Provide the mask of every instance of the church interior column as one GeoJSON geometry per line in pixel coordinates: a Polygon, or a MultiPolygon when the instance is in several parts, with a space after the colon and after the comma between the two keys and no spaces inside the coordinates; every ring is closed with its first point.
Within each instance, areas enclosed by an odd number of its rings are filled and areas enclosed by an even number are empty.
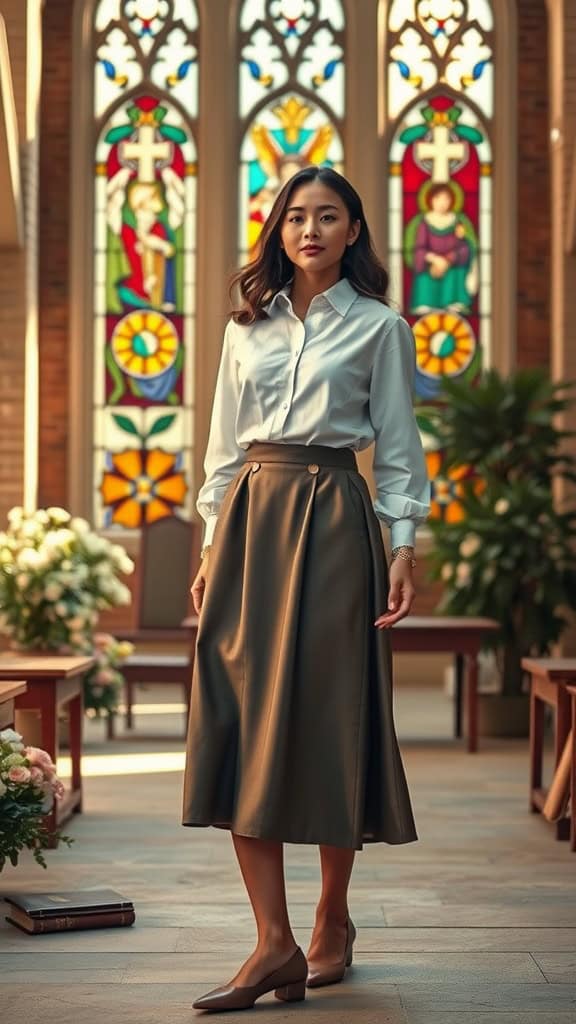
{"type": "Polygon", "coordinates": [[[203,457],[206,446],[213,393],[228,309],[227,278],[236,265],[239,138],[236,114],[237,75],[236,28],[236,5],[226,0],[212,0],[200,8],[201,17],[198,150],[199,158],[198,183],[196,361],[194,463],[194,487],[196,492],[203,479],[203,457]]]}
{"type": "MultiPolygon", "coordinates": [[[[570,0],[548,0],[550,27],[550,95],[551,109],[549,146],[552,184],[551,278],[551,372],[554,380],[576,380],[576,236],[576,8],[570,0]]],[[[576,621],[564,635],[562,642],[563,654],[576,655],[576,621]]],[[[576,431],[576,407],[564,419],[563,426],[569,430],[576,431]]],[[[574,499],[573,488],[562,487],[558,494],[559,500],[574,499]]]]}
{"type": "MultiPolygon", "coordinates": [[[[38,436],[37,425],[37,287],[36,268],[37,246],[38,145],[39,70],[41,63],[40,0],[4,0],[2,8],[7,46],[2,48],[2,115],[6,137],[0,160],[7,162],[10,149],[18,162],[15,172],[20,181],[21,229],[4,239],[0,260],[0,516],[2,520],[11,505],[35,505],[38,436]]],[[[5,191],[0,202],[8,204],[8,196],[5,191]]]]}

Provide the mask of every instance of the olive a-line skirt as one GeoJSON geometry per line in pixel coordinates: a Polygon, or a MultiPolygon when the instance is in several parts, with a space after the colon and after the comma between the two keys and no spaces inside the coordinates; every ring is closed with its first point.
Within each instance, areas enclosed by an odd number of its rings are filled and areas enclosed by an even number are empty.
{"type": "Polygon", "coordinates": [[[246,462],[229,485],[217,521],[199,624],[192,687],[184,782],[183,825],[224,827],[239,835],[293,843],[322,844],[361,849],[364,842],[408,843],[417,839],[410,799],[393,720],[390,634],[373,626],[375,618],[386,610],[388,583],[382,536],[366,484],[357,469],[353,450],[278,443],[254,443],[246,451],[246,462]]]}

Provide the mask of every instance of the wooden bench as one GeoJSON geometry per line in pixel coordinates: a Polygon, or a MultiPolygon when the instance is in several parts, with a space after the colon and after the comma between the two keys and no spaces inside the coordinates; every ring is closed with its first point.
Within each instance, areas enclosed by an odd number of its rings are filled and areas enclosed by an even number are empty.
{"type": "Polygon", "coordinates": [[[467,733],[467,748],[470,753],[477,751],[478,743],[477,708],[478,656],[482,642],[487,635],[499,629],[499,623],[495,620],[484,618],[436,616],[407,616],[392,627],[391,635],[393,653],[415,653],[450,652],[456,656],[455,736],[461,736],[462,704],[462,692],[465,677],[466,687],[467,733]]]}
{"type": "MultiPolygon", "coordinates": [[[[182,685],[185,697],[186,716],[184,722],[184,735],[186,735],[197,626],[197,616],[192,616],[177,630],[151,630],[136,632],[122,631],[122,639],[140,640],[144,637],[147,643],[156,642],[163,645],[167,643],[177,647],[185,641],[187,647],[180,653],[172,649],[159,652],[148,652],[137,648],[134,653],[127,658],[120,668],[125,681],[125,696],[126,712],[125,725],[127,730],[133,730],[133,716],[134,692],[137,684],[156,683],[168,684],[175,683],[182,685]]],[[[115,739],[114,715],[109,715],[107,721],[107,739],[115,739]]],[[[125,732],[121,738],[128,738],[125,732]]],[[[147,739],[154,738],[147,735],[147,739]]]]}
{"type": "Polygon", "coordinates": [[[20,680],[12,682],[4,682],[0,683],[0,730],[14,726],[15,720],[15,698],[26,692],[27,684],[23,681],[20,680]]]}
{"type": "MultiPolygon", "coordinates": [[[[530,675],[530,736],[529,755],[530,761],[529,808],[532,813],[541,813],[548,795],[548,790],[542,786],[544,705],[552,707],[555,713],[554,746],[554,771],[558,766],[570,731],[571,721],[571,698],[566,685],[576,683],[576,658],[522,658],[522,666],[530,675]]],[[[570,834],[570,818],[564,817],[554,823],[556,839],[568,839],[570,834]]]]}
{"type": "MultiPolygon", "coordinates": [[[[111,629],[118,639],[132,641],[135,645],[135,651],[120,668],[125,680],[126,729],[133,730],[133,706],[136,686],[140,683],[176,683],[182,685],[187,709],[189,706],[197,624],[197,617],[191,616],[186,625],[181,622],[189,612],[191,600],[190,593],[192,573],[200,562],[200,528],[198,524],[185,521],[173,516],[155,522],[142,529],[139,555],[138,584],[135,590],[135,627],[130,629],[111,629]]],[[[114,714],[107,719],[107,739],[113,739],[115,734],[114,714]]],[[[123,739],[129,738],[124,732],[123,739]]]]}
{"type": "MultiPolygon", "coordinates": [[[[16,653],[9,652],[0,654],[0,681],[12,682],[23,679],[26,683],[26,690],[15,697],[15,711],[37,711],[40,716],[40,745],[45,749],[56,765],[59,751],[59,709],[68,706],[70,755],[72,766],[71,788],[62,799],[56,802],[52,810],[46,817],[49,830],[56,829],[74,813],[80,813],[82,809],[82,775],[81,771],[83,700],[83,676],[93,666],[95,659],[91,656],[63,656],[38,653],[16,653]]],[[[30,743],[30,739],[24,735],[24,740],[30,743]]]]}
{"type": "Polygon", "coordinates": [[[571,702],[571,732],[572,740],[571,759],[570,782],[570,846],[572,851],[576,851],[576,686],[568,684],[567,689],[571,702]]]}

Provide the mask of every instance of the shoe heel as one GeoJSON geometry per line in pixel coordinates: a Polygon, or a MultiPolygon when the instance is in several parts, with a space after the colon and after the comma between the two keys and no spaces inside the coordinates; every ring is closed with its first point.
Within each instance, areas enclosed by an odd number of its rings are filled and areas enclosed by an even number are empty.
{"type": "Polygon", "coordinates": [[[288,1002],[301,1001],[305,999],[306,991],[306,980],[305,978],[297,982],[276,989],[274,994],[277,999],[288,1002]]]}
{"type": "Polygon", "coordinates": [[[353,961],[353,956],[352,951],[351,949],[346,959],[346,967],[350,967],[351,966],[353,961]]]}

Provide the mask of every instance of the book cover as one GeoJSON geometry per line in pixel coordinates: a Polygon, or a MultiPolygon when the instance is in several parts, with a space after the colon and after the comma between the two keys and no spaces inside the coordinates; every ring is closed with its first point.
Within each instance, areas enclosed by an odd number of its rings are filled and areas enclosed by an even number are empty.
{"type": "Polygon", "coordinates": [[[113,890],[105,890],[58,892],[48,893],[14,893],[4,895],[5,902],[24,911],[31,918],[56,917],[95,912],[117,911],[134,909],[132,902],[113,890]]]}
{"type": "Polygon", "coordinates": [[[53,916],[42,918],[32,918],[17,907],[13,907],[9,916],[5,917],[7,921],[29,934],[38,934],[61,931],[94,929],[98,928],[128,926],[132,925],[135,920],[135,910],[129,910],[83,914],[53,916]]]}

